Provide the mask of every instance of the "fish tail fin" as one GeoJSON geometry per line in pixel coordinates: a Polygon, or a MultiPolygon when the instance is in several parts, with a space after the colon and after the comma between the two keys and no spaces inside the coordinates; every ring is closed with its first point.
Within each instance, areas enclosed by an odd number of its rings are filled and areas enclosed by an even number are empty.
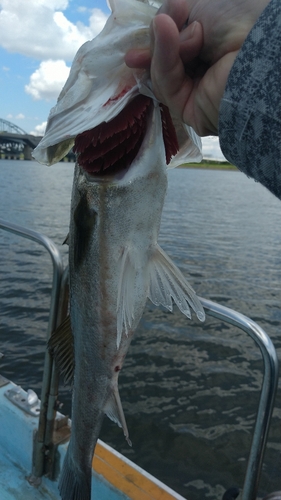
{"type": "Polygon", "coordinates": [[[149,262],[149,270],[150,282],[148,298],[156,305],[160,305],[161,304],[169,310],[172,311],[173,306],[172,299],[173,298],[180,311],[189,318],[191,318],[190,306],[195,312],[200,321],[205,321],[205,313],[203,307],[194,290],[188,283],[180,271],[162,249],[157,245],[155,250],[149,262]]]}
{"type": "Polygon", "coordinates": [[[70,458],[69,448],[68,448],[64,461],[60,477],[58,486],[61,497],[62,500],[91,500],[91,466],[83,467],[83,473],[72,466],[72,462],[70,458]]]}
{"type": "Polygon", "coordinates": [[[105,406],[104,411],[105,414],[120,427],[123,429],[124,434],[125,438],[130,446],[133,446],[129,438],[129,434],[125,417],[120,397],[118,387],[119,386],[115,385],[109,398],[105,406]]]}

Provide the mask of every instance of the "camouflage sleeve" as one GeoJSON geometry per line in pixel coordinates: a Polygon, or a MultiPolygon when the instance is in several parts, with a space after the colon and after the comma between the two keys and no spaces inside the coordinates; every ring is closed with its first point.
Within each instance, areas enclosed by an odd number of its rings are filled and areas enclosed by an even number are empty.
{"type": "Polygon", "coordinates": [[[220,109],[219,124],[219,135],[221,149],[228,160],[249,176],[260,182],[279,198],[281,198],[281,4],[280,0],[272,0],[266,8],[249,34],[238,54],[229,76],[220,109]]]}

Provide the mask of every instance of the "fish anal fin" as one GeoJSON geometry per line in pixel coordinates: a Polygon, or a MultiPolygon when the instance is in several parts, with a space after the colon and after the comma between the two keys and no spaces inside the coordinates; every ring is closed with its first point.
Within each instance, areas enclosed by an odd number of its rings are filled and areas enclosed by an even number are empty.
{"type": "Polygon", "coordinates": [[[57,365],[59,371],[63,376],[65,383],[72,385],[73,381],[74,373],[74,348],[72,331],[71,329],[70,316],[68,315],[55,331],[52,334],[49,340],[48,345],[49,350],[55,361],[57,365]]]}
{"type": "Polygon", "coordinates": [[[157,245],[154,250],[149,262],[149,273],[150,279],[149,292],[148,296],[155,305],[159,305],[161,304],[170,311],[172,311],[172,298],[182,313],[191,318],[190,306],[195,312],[200,321],[205,321],[205,313],[202,305],[195,292],[184,277],[180,271],[162,249],[157,245]]]}
{"type": "Polygon", "coordinates": [[[121,401],[117,385],[115,385],[112,390],[112,392],[106,404],[104,409],[104,413],[121,428],[123,429],[124,435],[129,445],[132,446],[132,444],[129,438],[129,434],[121,401]]]}

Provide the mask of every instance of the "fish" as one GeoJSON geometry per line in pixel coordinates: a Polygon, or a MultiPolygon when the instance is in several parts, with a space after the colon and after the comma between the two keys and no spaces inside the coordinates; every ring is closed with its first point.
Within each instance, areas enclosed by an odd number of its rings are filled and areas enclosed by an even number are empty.
{"type": "Polygon", "coordinates": [[[129,48],[149,44],[149,25],[157,10],[155,5],[137,0],[111,0],[112,13],[100,35],[80,48],[74,60],[69,77],[59,97],[57,105],[51,110],[45,135],[33,153],[35,159],[44,164],[57,163],[72,146],[77,158],[74,172],[68,237],[69,259],[70,314],[52,335],[49,346],[56,362],[66,381],[72,384],[72,431],[59,482],[59,489],[62,500],[90,500],[92,459],[105,414],[120,426],[129,445],[131,441],[118,390],[118,378],[135,331],[143,313],[147,299],[172,311],[174,302],[186,317],[191,318],[191,308],[201,322],[205,320],[205,313],[200,300],[181,272],[158,244],[161,216],[167,188],[167,167],[175,167],[186,161],[201,161],[200,141],[194,132],[172,116],[168,108],[156,99],[152,89],[148,71],[133,71],[124,64],[124,56],[129,48]]]}

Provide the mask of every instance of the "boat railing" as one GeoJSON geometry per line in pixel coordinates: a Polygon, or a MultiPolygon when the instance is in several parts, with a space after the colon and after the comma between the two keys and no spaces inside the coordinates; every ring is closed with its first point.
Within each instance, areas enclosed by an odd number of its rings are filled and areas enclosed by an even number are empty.
{"type": "MultiPolygon", "coordinates": [[[[42,384],[41,395],[41,402],[38,427],[34,441],[33,460],[33,468],[30,481],[36,483],[36,478],[40,478],[46,471],[46,451],[50,452],[50,445],[52,439],[56,414],[56,407],[58,395],[58,374],[52,356],[47,348],[45,354],[42,384]]],[[[64,271],[62,257],[57,247],[50,238],[37,232],[9,222],[0,219],[0,228],[4,230],[35,242],[43,246],[47,251],[51,258],[53,270],[49,316],[46,336],[47,342],[51,335],[63,318],[65,307],[65,302],[63,298],[66,293],[65,289],[66,277],[67,271],[64,271]]],[[[50,462],[50,456],[47,461],[50,462]]]]}
{"type": "MultiPolygon", "coordinates": [[[[242,493],[241,500],[255,500],[257,496],[260,477],[269,428],[278,384],[278,360],[274,346],[270,338],[260,326],[249,318],[238,312],[201,297],[201,301],[207,315],[214,317],[222,321],[235,326],[249,335],[259,347],[263,360],[264,368],[263,379],[257,414],[242,493]]],[[[41,405],[38,428],[35,441],[33,469],[32,474],[35,480],[43,475],[46,471],[46,449],[49,454],[52,443],[58,393],[58,374],[48,349],[46,349],[41,397],[41,405]]],[[[55,244],[47,237],[36,232],[5,221],[0,218],[0,228],[20,236],[34,241],[42,245],[50,254],[53,266],[53,276],[51,300],[47,336],[47,341],[55,328],[59,325],[66,313],[67,303],[67,291],[68,271],[63,269],[62,257],[55,244]]]]}
{"type": "Polygon", "coordinates": [[[259,325],[249,318],[238,312],[226,307],[205,299],[200,298],[205,311],[209,315],[237,327],[245,332],[252,338],[259,348],[262,355],[264,366],[264,370],[263,379],[259,403],[251,446],[242,493],[241,500],[254,500],[257,498],[258,488],[263,460],[268,434],[276,394],[278,383],[278,360],[275,348],[271,340],[264,330],[259,325]]]}

